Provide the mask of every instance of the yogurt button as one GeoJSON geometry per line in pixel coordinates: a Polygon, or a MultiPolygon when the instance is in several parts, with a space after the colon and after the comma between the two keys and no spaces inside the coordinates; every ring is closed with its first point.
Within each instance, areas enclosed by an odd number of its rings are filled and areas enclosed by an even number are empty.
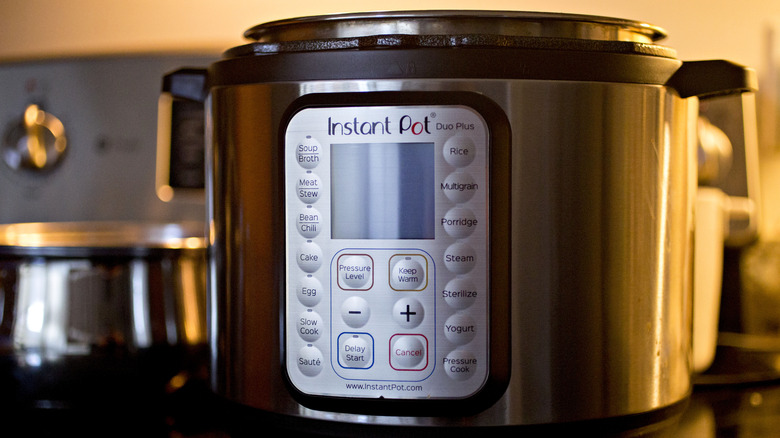
{"type": "Polygon", "coordinates": [[[296,219],[296,225],[299,232],[304,238],[315,238],[320,232],[322,224],[322,217],[318,210],[307,204],[306,208],[300,210],[296,219]]]}
{"type": "Polygon", "coordinates": [[[476,152],[475,144],[471,138],[464,136],[455,136],[446,141],[443,148],[443,155],[446,162],[455,167],[463,167],[467,166],[473,162],[476,152]]]}
{"type": "Polygon", "coordinates": [[[459,345],[464,345],[470,342],[475,337],[477,329],[473,319],[470,316],[462,314],[456,314],[445,320],[444,329],[445,337],[454,344],[459,345]]]}
{"type": "Polygon", "coordinates": [[[471,235],[478,225],[478,221],[471,209],[460,207],[456,207],[449,210],[441,220],[441,223],[444,229],[450,236],[458,239],[465,238],[471,235]]]}
{"type": "Polygon", "coordinates": [[[479,294],[479,293],[471,280],[467,278],[455,278],[448,282],[442,291],[442,295],[446,303],[453,308],[461,310],[469,307],[475,303],[479,294]]]}
{"type": "Polygon", "coordinates": [[[342,303],[341,310],[343,320],[349,327],[358,328],[363,326],[367,323],[370,316],[370,309],[367,301],[360,297],[349,297],[342,303]]]}
{"type": "Polygon", "coordinates": [[[300,246],[296,254],[297,265],[305,272],[312,273],[318,270],[322,264],[323,255],[320,247],[316,244],[310,241],[307,241],[300,246]]]}
{"type": "Polygon", "coordinates": [[[456,171],[445,178],[444,182],[441,185],[441,190],[449,200],[455,203],[464,203],[470,200],[479,189],[479,185],[475,181],[469,173],[461,171],[456,171]]]}
{"type": "Polygon", "coordinates": [[[297,322],[297,329],[298,333],[302,339],[308,342],[314,342],[322,336],[324,329],[324,324],[320,315],[309,308],[308,310],[301,313],[297,322]]]}
{"type": "Polygon", "coordinates": [[[306,169],[313,169],[319,164],[321,159],[322,147],[316,139],[310,136],[307,136],[297,143],[296,148],[296,160],[300,166],[306,169]]]}
{"type": "Polygon", "coordinates": [[[478,365],[476,357],[472,353],[467,351],[455,350],[446,355],[442,360],[442,365],[447,375],[452,379],[458,381],[462,381],[466,380],[475,374],[478,365]]]}
{"type": "Polygon", "coordinates": [[[390,285],[394,290],[405,291],[424,289],[427,284],[427,278],[426,271],[423,265],[425,259],[420,256],[393,256],[390,262],[392,266],[390,273],[390,285]]]}
{"type": "Polygon", "coordinates": [[[323,362],[323,356],[319,349],[309,344],[301,349],[298,354],[297,365],[300,372],[306,376],[313,377],[319,374],[322,370],[324,365],[323,362]]]}
{"type": "Polygon", "coordinates": [[[307,307],[312,307],[318,304],[322,298],[323,288],[319,280],[315,278],[311,275],[307,275],[300,280],[296,290],[296,294],[300,302],[307,307]]]}
{"type": "Polygon", "coordinates": [[[319,199],[322,187],[322,182],[318,176],[310,171],[309,171],[297,179],[296,186],[296,194],[301,201],[307,204],[311,204],[315,202],[319,199]]]}
{"type": "Polygon", "coordinates": [[[454,243],[446,249],[443,255],[445,265],[450,272],[457,274],[465,274],[471,271],[474,267],[476,263],[476,252],[472,247],[464,243],[454,243]]]}

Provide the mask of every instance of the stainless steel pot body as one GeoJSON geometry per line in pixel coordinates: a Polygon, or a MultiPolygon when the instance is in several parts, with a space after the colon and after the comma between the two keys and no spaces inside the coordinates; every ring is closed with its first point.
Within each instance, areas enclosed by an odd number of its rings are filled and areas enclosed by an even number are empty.
{"type": "MultiPolygon", "coordinates": [[[[201,224],[177,224],[97,223],[32,223],[0,226],[0,330],[0,406],[19,410],[24,416],[34,412],[70,412],[92,420],[127,415],[141,421],[150,420],[150,414],[162,415],[162,404],[166,391],[177,389],[190,378],[204,374],[206,365],[205,254],[201,224]],[[138,412],[146,413],[146,417],[135,417],[138,412]]],[[[39,426],[34,424],[19,425],[32,430],[39,426]]]]}
{"type": "Polygon", "coordinates": [[[397,426],[501,426],[573,422],[678,410],[690,392],[693,202],[696,186],[695,134],[698,98],[683,98],[667,86],[604,82],[535,80],[451,79],[390,79],[260,83],[212,88],[209,101],[210,177],[208,186],[212,252],[210,258],[213,388],[224,397],[259,410],[303,420],[330,420],[338,423],[397,426]],[[327,409],[314,410],[297,402],[284,379],[283,322],[284,246],[280,176],[284,171],[277,152],[280,123],[291,102],[310,93],[359,93],[369,91],[420,91],[442,93],[465,91],[487,97],[501,108],[511,125],[511,175],[507,189],[511,205],[509,229],[494,229],[509,245],[511,257],[509,338],[501,357],[508,357],[512,368],[506,385],[495,403],[471,415],[364,415],[327,409]]]}

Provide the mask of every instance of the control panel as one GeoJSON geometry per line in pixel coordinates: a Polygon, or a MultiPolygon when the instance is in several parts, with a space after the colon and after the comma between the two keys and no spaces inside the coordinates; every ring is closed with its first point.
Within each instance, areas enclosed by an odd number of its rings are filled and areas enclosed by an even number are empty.
{"type": "Polygon", "coordinates": [[[489,125],[478,111],[465,105],[361,105],[304,107],[291,116],[284,132],[286,239],[285,356],[287,377],[292,386],[303,395],[341,398],[446,400],[470,398],[484,387],[489,378],[490,342],[489,146],[489,125]]]}

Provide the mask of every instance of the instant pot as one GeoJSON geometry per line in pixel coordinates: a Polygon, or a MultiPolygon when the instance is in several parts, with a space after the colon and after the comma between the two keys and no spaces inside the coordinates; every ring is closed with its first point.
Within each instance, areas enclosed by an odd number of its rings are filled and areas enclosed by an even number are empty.
{"type": "MultiPolygon", "coordinates": [[[[231,49],[201,74],[206,85],[198,89],[189,69],[181,76],[185,97],[205,96],[209,241],[211,385],[215,393],[233,406],[242,426],[274,427],[326,434],[396,433],[474,432],[473,428],[528,428],[567,425],[602,432],[659,424],[682,413],[691,390],[694,209],[697,187],[697,123],[700,98],[756,89],[753,70],[723,60],[682,62],[671,49],[658,44],[665,31],[638,21],[562,14],[477,11],[418,11],[332,15],[270,22],[247,30],[248,44],[231,49]]],[[[177,73],[166,79],[174,93],[177,73]]]]}

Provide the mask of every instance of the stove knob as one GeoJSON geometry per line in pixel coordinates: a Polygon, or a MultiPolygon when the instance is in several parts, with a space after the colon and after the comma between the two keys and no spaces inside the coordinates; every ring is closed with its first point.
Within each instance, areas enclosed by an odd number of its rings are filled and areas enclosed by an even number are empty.
{"type": "Polygon", "coordinates": [[[26,108],[22,121],[11,125],[6,132],[2,148],[2,157],[4,162],[14,170],[42,172],[55,168],[61,161],[66,151],[67,143],[64,126],[58,118],[44,111],[38,105],[32,104],[26,108]]]}

